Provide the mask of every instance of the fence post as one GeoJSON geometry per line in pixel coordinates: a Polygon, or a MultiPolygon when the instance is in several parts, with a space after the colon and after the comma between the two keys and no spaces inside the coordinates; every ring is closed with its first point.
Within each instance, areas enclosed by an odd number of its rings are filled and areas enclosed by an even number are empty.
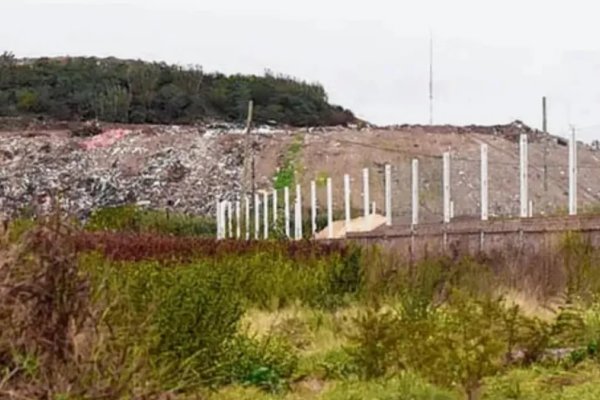
{"type": "Polygon", "coordinates": [[[481,221],[488,221],[488,158],[488,144],[481,144],[481,175],[480,179],[481,201],[481,221]]]}
{"type": "Polygon", "coordinates": [[[228,238],[233,238],[233,220],[232,205],[231,201],[227,201],[227,218],[228,228],[227,226],[228,232],[228,238]]]}
{"type": "Polygon", "coordinates": [[[391,165],[387,164],[385,166],[385,203],[386,223],[388,226],[392,226],[392,199],[391,176],[391,165]]]}
{"type": "Polygon", "coordinates": [[[217,240],[221,239],[221,235],[220,218],[220,202],[217,197],[216,204],[216,236],[217,240]]]}
{"type": "Polygon", "coordinates": [[[245,204],[245,238],[246,240],[250,240],[250,200],[247,194],[244,196],[245,204]]]}
{"type": "Polygon", "coordinates": [[[451,219],[451,205],[450,178],[450,153],[446,151],[443,155],[443,214],[443,219],[444,223],[449,223],[451,219]]]}
{"type": "Polygon", "coordinates": [[[284,189],[284,212],[285,230],[285,234],[287,238],[290,238],[290,206],[289,202],[290,198],[289,191],[289,187],[286,186],[284,189]]]}
{"type": "Polygon", "coordinates": [[[298,219],[297,223],[298,231],[298,240],[302,239],[303,234],[302,227],[302,201],[301,190],[301,186],[299,183],[296,187],[296,198],[298,210],[298,219]]]}
{"type": "Polygon", "coordinates": [[[365,217],[364,223],[364,227],[367,231],[369,226],[368,222],[368,218],[370,214],[370,204],[369,181],[369,169],[364,167],[363,172],[363,197],[364,219],[365,217]]]}
{"type": "Polygon", "coordinates": [[[419,163],[418,159],[413,159],[412,162],[412,226],[418,225],[419,221],[419,163]]]}
{"type": "Polygon", "coordinates": [[[328,233],[328,239],[332,239],[333,237],[333,209],[332,186],[332,180],[329,176],[329,178],[327,178],[327,211],[328,233]]]}
{"type": "Polygon", "coordinates": [[[222,201],[221,204],[221,222],[222,238],[225,239],[227,238],[227,228],[226,209],[226,201],[222,201]]]}
{"type": "Polygon", "coordinates": [[[273,224],[276,229],[276,227],[278,216],[278,193],[277,189],[273,189],[273,224]]]}
{"type": "Polygon", "coordinates": [[[259,240],[260,228],[260,198],[258,193],[255,193],[255,197],[254,201],[255,207],[254,211],[255,221],[254,234],[255,240],[259,240]]]}
{"type": "Polygon", "coordinates": [[[316,217],[317,219],[317,198],[316,183],[313,179],[310,183],[311,195],[311,232],[313,236],[316,234],[317,230],[316,217]]]}
{"type": "Polygon", "coordinates": [[[521,134],[520,139],[520,218],[527,218],[529,214],[528,209],[529,205],[528,196],[528,139],[526,134],[521,134]]]}
{"type": "Polygon", "coordinates": [[[577,148],[576,133],[574,128],[572,128],[569,143],[569,215],[577,215],[578,210],[577,197],[577,178],[578,173],[577,166],[577,148]]]}
{"type": "Polygon", "coordinates": [[[345,224],[346,232],[349,227],[351,218],[350,199],[350,177],[347,173],[344,176],[344,196],[345,218],[345,224]]]}
{"type": "Polygon", "coordinates": [[[236,224],[236,239],[238,239],[238,241],[241,237],[241,233],[240,220],[241,222],[240,213],[240,201],[238,200],[236,200],[235,204],[236,224]]]}
{"type": "Polygon", "coordinates": [[[268,239],[269,235],[269,214],[268,210],[269,196],[267,191],[265,190],[263,194],[264,209],[263,212],[264,213],[263,218],[264,219],[263,224],[263,235],[265,240],[268,239]]]}

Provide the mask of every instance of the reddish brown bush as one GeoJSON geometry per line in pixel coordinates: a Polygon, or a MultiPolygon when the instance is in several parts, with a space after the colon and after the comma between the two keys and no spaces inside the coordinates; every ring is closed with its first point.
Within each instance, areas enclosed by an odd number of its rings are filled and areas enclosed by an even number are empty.
{"type": "Polygon", "coordinates": [[[253,241],[219,240],[203,238],[165,236],[153,234],[143,234],[100,232],[78,232],[72,237],[76,248],[79,252],[88,251],[97,251],[112,260],[125,261],[157,260],[166,261],[171,260],[184,261],[199,257],[219,257],[260,252],[273,252],[277,254],[284,254],[292,258],[324,257],[335,254],[346,255],[347,246],[342,243],[322,243],[307,241],[290,242],[286,241],[253,241]]]}

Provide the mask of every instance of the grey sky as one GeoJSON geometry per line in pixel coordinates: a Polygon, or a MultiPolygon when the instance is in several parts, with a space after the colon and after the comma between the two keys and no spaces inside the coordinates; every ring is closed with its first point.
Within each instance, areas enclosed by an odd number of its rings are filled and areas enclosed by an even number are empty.
{"type": "Polygon", "coordinates": [[[198,64],[208,71],[260,73],[267,69],[322,83],[328,91],[331,101],[350,108],[363,118],[379,124],[404,123],[426,123],[428,119],[428,48],[430,27],[435,39],[435,123],[478,124],[505,123],[518,118],[535,127],[541,126],[541,95],[549,97],[549,127],[555,133],[565,135],[570,123],[580,128],[580,139],[587,141],[600,138],[600,27],[598,20],[600,8],[593,0],[506,0],[500,1],[478,0],[304,0],[300,1],[274,0],[123,0],[119,1],[83,0],[0,0],[0,50],[11,50],[18,56],[65,55],[94,55],[159,60],[182,64],[198,64]]]}

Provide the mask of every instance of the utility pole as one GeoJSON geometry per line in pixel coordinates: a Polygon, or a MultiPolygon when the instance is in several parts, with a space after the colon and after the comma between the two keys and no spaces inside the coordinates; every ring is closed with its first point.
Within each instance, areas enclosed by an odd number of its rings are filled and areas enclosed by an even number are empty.
{"type": "Polygon", "coordinates": [[[542,127],[544,135],[544,164],[543,179],[544,191],[547,192],[548,190],[548,167],[547,163],[548,149],[548,141],[546,136],[547,132],[547,109],[546,98],[545,95],[542,99],[542,103],[543,119],[542,127]]]}
{"type": "Polygon", "coordinates": [[[433,35],[430,29],[430,57],[429,80],[429,125],[433,125],[433,35]]]}
{"type": "Polygon", "coordinates": [[[248,110],[245,134],[244,153],[244,164],[242,182],[242,193],[244,196],[247,195],[247,186],[246,182],[248,171],[248,163],[251,163],[251,184],[253,207],[256,208],[255,195],[255,184],[254,161],[254,141],[250,142],[251,138],[251,130],[253,115],[253,102],[251,99],[248,103],[248,110]],[[249,156],[251,150],[251,162],[249,157],[249,156]]]}

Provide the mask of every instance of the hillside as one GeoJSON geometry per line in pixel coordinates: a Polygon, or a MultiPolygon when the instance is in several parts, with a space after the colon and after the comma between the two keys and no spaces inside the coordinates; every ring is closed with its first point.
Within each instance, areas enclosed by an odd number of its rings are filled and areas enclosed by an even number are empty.
{"type": "MultiPolygon", "coordinates": [[[[319,204],[325,205],[325,178],[332,175],[334,186],[334,206],[339,213],[343,207],[342,175],[347,172],[352,177],[352,205],[358,215],[362,206],[362,168],[369,167],[371,172],[371,197],[380,211],[383,204],[383,164],[388,163],[393,166],[394,217],[397,222],[406,221],[410,213],[410,162],[414,157],[420,160],[421,213],[423,221],[439,221],[442,214],[442,153],[449,149],[452,157],[451,167],[452,193],[456,217],[477,216],[479,212],[479,150],[481,142],[489,144],[489,162],[490,216],[495,217],[516,216],[519,208],[518,153],[517,137],[521,132],[529,135],[529,186],[535,214],[562,213],[566,208],[568,195],[567,148],[565,141],[533,130],[518,123],[492,127],[418,126],[373,127],[287,128],[257,127],[255,131],[257,189],[270,189],[302,183],[304,196],[308,200],[310,180],[315,179],[318,185],[319,204]],[[547,149],[547,189],[543,184],[544,150],[547,149]]],[[[0,132],[0,206],[6,212],[49,206],[47,193],[59,194],[70,209],[80,215],[86,215],[90,210],[105,206],[136,202],[145,206],[199,214],[213,212],[215,197],[233,198],[240,189],[243,160],[243,125],[222,124],[184,126],[103,124],[104,134],[90,138],[75,137],[70,132],[77,127],[65,125],[20,127],[0,132]]],[[[595,206],[600,202],[600,152],[579,143],[579,199],[581,210],[595,206]]]]}
{"type": "Polygon", "coordinates": [[[289,77],[267,73],[263,76],[225,75],[217,73],[206,73],[199,67],[185,68],[167,64],[105,58],[59,58],[17,59],[9,53],[0,54],[0,116],[36,116],[71,121],[96,119],[107,122],[165,124],[186,124],[209,120],[232,121],[246,120],[248,100],[254,100],[254,120],[259,123],[284,124],[294,126],[326,126],[346,124],[356,120],[351,112],[340,107],[329,104],[324,88],[320,84],[302,82],[289,77]]]}

